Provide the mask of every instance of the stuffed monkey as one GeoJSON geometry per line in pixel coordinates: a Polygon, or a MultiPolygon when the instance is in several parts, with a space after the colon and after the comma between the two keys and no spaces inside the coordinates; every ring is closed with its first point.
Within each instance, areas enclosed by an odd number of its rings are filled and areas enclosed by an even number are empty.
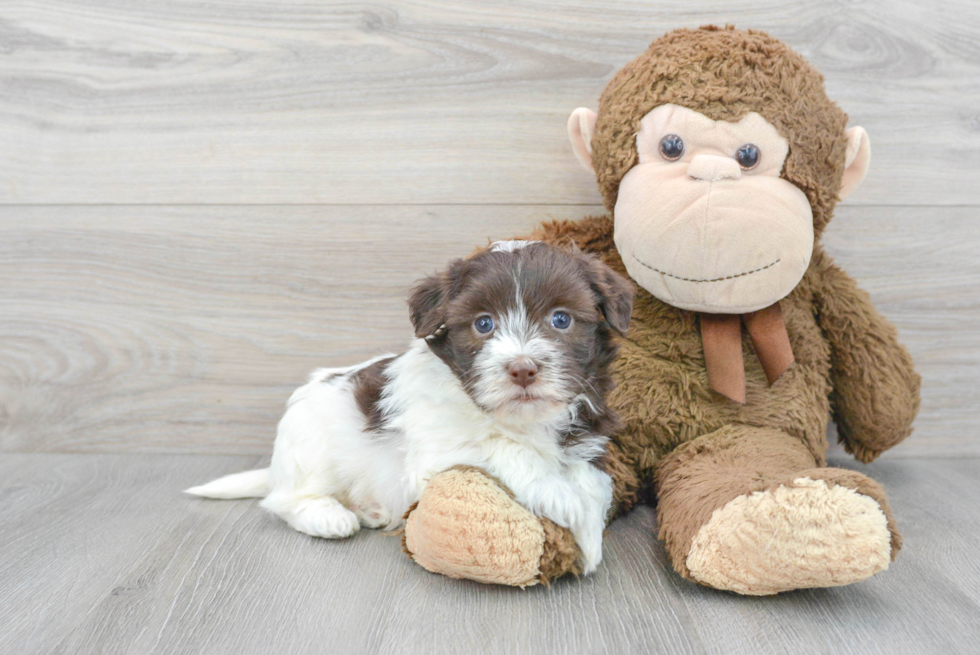
{"type": "MultiPolygon", "coordinates": [[[[601,464],[614,479],[616,508],[623,513],[642,500],[656,502],[660,537],[676,571],[685,578],[710,587],[755,595],[856,582],[887,568],[902,544],[882,487],[862,473],[826,466],[828,418],[834,416],[844,448],[865,464],[909,435],[919,404],[919,378],[893,327],[873,307],[867,294],[824,253],[819,241],[837,202],[857,188],[869,167],[870,143],[862,127],[847,127],[847,115],[825,95],[822,75],[783,43],[761,32],[708,27],[669,32],[614,76],[600,98],[598,112],[576,109],[567,125],[575,154],[595,174],[609,215],[541,225],[530,237],[595,253],[637,285],[632,323],[613,369],[617,386],[609,398],[623,423],[601,464]]],[[[536,517],[512,500],[507,489],[479,470],[457,468],[434,477],[407,518],[403,545],[412,558],[430,571],[487,582],[525,586],[578,570],[576,545],[566,529],[536,517]]]]}

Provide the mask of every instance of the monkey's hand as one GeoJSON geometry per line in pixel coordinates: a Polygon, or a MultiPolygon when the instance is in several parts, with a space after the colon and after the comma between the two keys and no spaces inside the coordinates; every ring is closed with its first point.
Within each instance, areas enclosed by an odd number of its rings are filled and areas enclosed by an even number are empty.
{"type": "Polygon", "coordinates": [[[858,288],[854,280],[832,262],[829,256],[818,249],[811,265],[816,267],[822,279],[815,294],[815,308],[818,321],[831,348],[832,406],[839,430],[839,438],[845,450],[866,464],[908,436],[919,407],[920,376],[916,373],[910,353],[898,342],[896,330],[873,306],[867,293],[858,288]]]}
{"type": "Polygon", "coordinates": [[[570,532],[548,520],[537,517],[515,501],[505,487],[481,469],[459,466],[439,474],[429,481],[418,502],[408,511],[402,542],[405,551],[412,559],[431,572],[488,583],[523,587],[547,582],[568,572],[580,573],[579,561],[581,554],[570,532]]]}

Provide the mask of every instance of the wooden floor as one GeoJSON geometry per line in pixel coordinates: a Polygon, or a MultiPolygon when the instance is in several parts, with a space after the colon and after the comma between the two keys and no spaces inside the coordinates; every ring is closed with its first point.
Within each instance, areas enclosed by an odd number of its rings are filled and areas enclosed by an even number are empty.
{"type": "MultiPolygon", "coordinates": [[[[978,653],[980,641],[980,255],[980,11],[975,0],[862,0],[847,2],[732,0],[503,0],[336,0],[27,0],[0,4],[0,653],[580,652],[637,653],[978,653]],[[349,364],[404,345],[410,332],[404,297],[412,281],[488,240],[522,234],[543,220],[601,212],[595,181],[574,160],[564,134],[565,118],[577,106],[592,106],[611,75],[666,30],[709,23],[763,29],[786,41],[826,73],[828,92],[871,137],[874,154],[868,180],[838,211],[823,238],[827,251],[867,289],[910,347],[923,378],[923,406],[912,437],[865,470],[888,488],[907,545],[890,570],[859,585],[756,600],[699,588],[670,573],[650,508],[641,508],[610,526],[603,565],[594,577],[523,591],[454,581],[427,573],[404,558],[394,537],[363,533],[344,543],[326,543],[295,534],[247,502],[209,502],[184,497],[180,489],[263,461],[287,395],[316,366],[349,364]]],[[[835,462],[857,467],[836,448],[835,462]]]]}
{"type": "Polygon", "coordinates": [[[605,560],[593,577],[558,581],[550,588],[514,589],[453,580],[428,573],[402,555],[398,538],[367,530],[341,542],[314,539],[291,530],[250,501],[211,501],[186,498],[179,490],[215,476],[255,465],[260,459],[246,456],[17,454],[5,457],[0,467],[0,653],[458,653],[462,652],[591,653],[976,653],[980,637],[980,503],[980,459],[896,460],[877,463],[867,469],[888,487],[906,542],[898,560],[877,577],[848,587],[790,593],[771,598],[748,598],[695,586],[674,574],[656,537],[654,510],[644,506],[612,524],[605,539],[605,560]]]}

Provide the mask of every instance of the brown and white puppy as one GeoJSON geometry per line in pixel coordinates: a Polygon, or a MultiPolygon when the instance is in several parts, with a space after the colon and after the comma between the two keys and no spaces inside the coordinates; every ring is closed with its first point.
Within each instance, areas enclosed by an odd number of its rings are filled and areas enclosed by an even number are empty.
{"type": "Polygon", "coordinates": [[[444,271],[419,282],[409,301],[416,338],[406,353],[379,357],[351,368],[319,369],[292,396],[279,426],[270,468],[230,475],[187,492],[211,498],[265,497],[261,504],[298,530],[316,536],[341,539],[363,526],[395,528],[433,475],[457,465],[479,466],[502,481],[529,510],[571,530],[581,550],[583,571],[592,572],[601,560],[601,538],[612,495],[611,478],[595,465],[617,420],[603,402],[611,385],[608,369],[616,350],[612,332],[626,333],[634,294],[630,284],[594,258],[538,243],[501,242],[468,259],[455,261],[444,271]]]}

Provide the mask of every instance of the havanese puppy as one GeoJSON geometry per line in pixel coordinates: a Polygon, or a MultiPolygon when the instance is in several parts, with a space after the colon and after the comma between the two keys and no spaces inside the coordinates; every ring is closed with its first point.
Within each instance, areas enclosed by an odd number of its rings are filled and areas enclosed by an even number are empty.
{"type": "Polygon", "coordinates": [[[416,338],[405,354],[381,356],[351,367],[314,370],[308,383],[295,391],[279,424],[270,468],[234,474],[186,491],[190,494],[212,498],[264,497],[260,504],[299,531],[322,538],[346,538],[361,527],[394,529],[434,475],[458,465],[480,467],[503,482],[526,509],[571,530],[580,548],[584,573],[593,572],[601,559],[602,535],[611,503],[613,483],[601,466],[608,435],[616,426],[616,418],[604,402],[612,383],[608,371],[616,351],[613,333],[626,333],[633,299],[633,287],[596,258],[537,242],[498,242],[477,255],[452,262],[447,270],[418,282],[408,301],[416,338]]]}

